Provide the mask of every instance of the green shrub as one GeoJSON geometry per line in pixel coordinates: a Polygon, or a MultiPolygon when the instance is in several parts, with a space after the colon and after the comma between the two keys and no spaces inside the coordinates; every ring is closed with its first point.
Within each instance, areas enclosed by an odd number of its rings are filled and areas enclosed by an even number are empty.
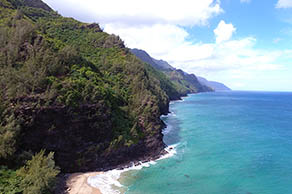
{"type": "Polygon", "coordinates": [[[15,153],[16,149],[16,144],[18,133],[19,135],[20,128],[18,124],[13,115],[12,115],[2,123],[0,123],[0,159],[8,159],[15,153]]]}
{"type": "Polygon", "coordinates": [[[31,160],[27,161],[26,165],[17,171],[17,175],[18,175],[22,178],[20,186],[22,189],[24,194],[37,194],[50,193],[54,188],[55,181],[55,177],[59,174],[59,170],[55,165],[54,159],[54,155],[51,151],[46,157],[45,155],[45,151],[43,150],[34,156],[33,156],[31,160]]]}
{"type": "Polygon", "coordinates": [[[12,194],[21,193],[21,191],[22,191],[20,187],[21,177],[17,176],[16,172],[15,170],[11,170],[9,169],[5,166],[0,166],[0,193],[3,194],[12,194]]]}

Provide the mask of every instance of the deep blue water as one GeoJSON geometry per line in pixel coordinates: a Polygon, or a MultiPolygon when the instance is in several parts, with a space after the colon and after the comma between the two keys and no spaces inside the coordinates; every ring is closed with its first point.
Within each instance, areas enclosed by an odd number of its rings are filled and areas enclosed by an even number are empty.
{"type": "Polygon", "coordinates": [[[128,187],[127,194],[248,194],[292,194],[292,93],[250,92],[219,92],[217,93],[203,93],[189,96],[181,102],[175,102],[170,105],[171,114],[163,119],[168,126],[165,130],[164,141],[169,145],[177,144],[176,149],[177,154],[170,158],[158,161],[157,164],[141,170],[128,172],[122,183],[128,187]]]}

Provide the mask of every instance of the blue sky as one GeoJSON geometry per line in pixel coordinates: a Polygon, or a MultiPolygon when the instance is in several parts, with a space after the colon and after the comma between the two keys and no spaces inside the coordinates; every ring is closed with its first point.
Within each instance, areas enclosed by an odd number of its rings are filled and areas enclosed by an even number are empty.
{"type": "Polygon", "coordinates": [[[187,72],[202,76],[208,79],[222,82],[236,90],[292,91],[292,0],[270,0],[266,1],[258,0],[184,0],[177,1],[169,0],[150,0],[144,1],[126,0],[122,1],[114,0],[86,0],[82,1],[76,0],[44,0],[48,4],[64,16],[73,17],[84,22],[98,22],[106,32],[119,35],[128,47],[144,49],[155,58],[165,60],[175,67],[183,69],[187,72]]]}
{"type": "MultiPolygon", "coordinates": [[[[284,30],[288,30],[290,25],[285,21],[289,15],[289,11],[292,13],[290,9],[276,9],[275,6],[278,2],[275,0],[271,0],[263,2],[264,1],[256,0],[251,1],[248,3],[242,3],[236,0],[221,0],[221,6],[225,12],[210,20],[210,24],[211,28],[215,28],[219,21],[223,20],[234,25],[238,30],[234,36],[238,38],[248,36],[253,36],[257,38],[257,47],[261,48],[265,47],[286,46],[291,45],[291,39],[287,39],[288,42],[283,41],[282,44],[274,45],[274,40],[281,37],[290,37],[284,30]]],[[[205,41],[212,39],[212,33],[209,33],[209,37],[204,37],[205,41]]],[[[202,28],[204,32],[209,31],[205,28],[202,28]]]]}

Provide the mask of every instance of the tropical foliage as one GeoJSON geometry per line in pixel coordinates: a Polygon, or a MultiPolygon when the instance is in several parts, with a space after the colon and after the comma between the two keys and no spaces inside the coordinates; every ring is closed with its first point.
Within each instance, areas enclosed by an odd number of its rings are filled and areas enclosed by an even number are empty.
{"type": "MultiPolygon", "coordinates": [[[[153,135],[160,127],[159,116],[163,113],[167,113],[169,98],[173,95],[179,95],[178,91],[167,77],[141,61],[131,54],[119,37],[102,32],[98,24],[88,24],[79,22],[71,18],[64,18],[49,8],[39,0],[0,0],[0,143],[0,165],[2,165],[0,173],[0,193],[47,193],[54,183],[54,177],[60,172],[55,166],[52,152],[47,153],[24,138],[32,132],[32,128],[37,122],[33,117],[39,113],[43,113],[56,107],[65,107],[74,117],[84,109],[80,107],[104,107],[98,115],[110,115],[107,121],[112,127],[107,133],[108,138],[95,146],[89,145],[86,152],[77,152],[81,156],[77,161],[78,165],[86,164],[86,154],[110,152],[118,147],[129,147],[136,144],[147,135],[153,135]],[[28,111],[31,115],[24,113],[28,111]]],[[[49,134],[60,129],[53,125],[42,129],[49,134]]],[[[104,120],[96,120],[93,125],[100,129],[106,124],[104,120]]],[[[52,145],[50,151],[55,151],[52,145]]]]}

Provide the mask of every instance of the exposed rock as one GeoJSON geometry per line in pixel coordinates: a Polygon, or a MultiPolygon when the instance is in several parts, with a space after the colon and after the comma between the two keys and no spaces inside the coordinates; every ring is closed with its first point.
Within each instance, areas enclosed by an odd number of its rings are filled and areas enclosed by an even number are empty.
{"type": "MultiPolygon", "coordinates": [[[[60,166],[63,172],[82,172],[96,170],[102,170],[116,168],[122,168],[131,165],[136,162],[143,161],[149,161],[157,158],[166,152],[164,150],[163,136],[161,132],[164,125],[158,118],[155,126],[160,126],[158,130],[153,129],[149,135],[147,135],[137,143],[129,147],[121,145],[113,149],[108,149],[110,142],[113,138],[112,124],[111,119],[111,111],[103,104],[97,104],[83,105],[75,109],[62,106],[52,106],[36,108],[24,103],[16,112],[16,117],[23,119],[22,134],[22,139],[19,151],[25,150],[29,150],[33,152],[37,152],[42,149],[55,152],[55,160],[57,165],[60,166]]],[[[22,102],[30,103],[30,98],[22,98],[22,102]]]]}
{"type": "Polygon", "coordinates": [[[53,11],[49,6],[40,0],[24,0],[23,3],[24,5],[30,7],[43,9],[47,11],[53,11]]]}
{"type": "Polygon", "coordinates": [[[102,30],[99,25],[100,24],[94,23],[90,24],[85,26],[87,27],[85,28],[94,29],[94,32],[102,32],[102,30]]]}

